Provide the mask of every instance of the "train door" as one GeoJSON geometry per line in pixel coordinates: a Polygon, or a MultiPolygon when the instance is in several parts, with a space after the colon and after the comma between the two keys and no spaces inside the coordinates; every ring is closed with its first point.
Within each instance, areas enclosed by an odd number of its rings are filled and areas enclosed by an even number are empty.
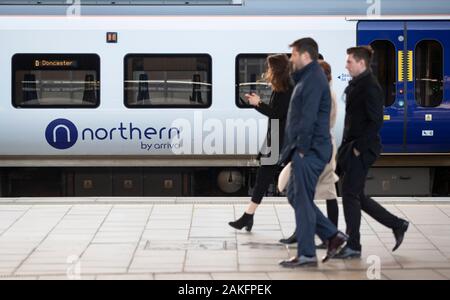
{"type": "Polygon", "coordinates": [[[405,22],[399,21],[359,21],[357,27],[357,45],[371,45],[375,52],[372,64],[372,70],[376,75],[384,91],[384,121],[381,133],[384,153],[399,153],[406,152],[406,115],[408,108],[404,91],[406,87],[404,81],[404,44],[405,22]]]}
{"type": "Polygon", "coordinates": [[[407,81],[408,123],[407,128],[407,146],[408,152],[417,153],[437,153],[450,152],[450,65],[448,61],[450,57],[450,21],[411,21],[406,23],[407,33],[408,72],[407,81]]]}

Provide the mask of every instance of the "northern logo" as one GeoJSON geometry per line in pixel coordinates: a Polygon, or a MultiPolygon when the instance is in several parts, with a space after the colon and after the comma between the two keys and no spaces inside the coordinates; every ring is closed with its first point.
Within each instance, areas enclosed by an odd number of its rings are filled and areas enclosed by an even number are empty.
{"type": "Polygon", "coordinates": [[[57,149],[63,150],[70,148],[77,142],[78,138],[78,131],[75,125],[70,121],[66,119],[57,119],[51,122],[47,127],[45,133],[46,139],[49,145],[57,149]]]}

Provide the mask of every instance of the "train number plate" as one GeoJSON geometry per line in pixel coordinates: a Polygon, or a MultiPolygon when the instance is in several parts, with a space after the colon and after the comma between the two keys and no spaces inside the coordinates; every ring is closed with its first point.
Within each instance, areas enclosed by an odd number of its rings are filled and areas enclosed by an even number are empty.
{"type": "Polygon", "coordinates": [[[432,130],[422,130],[422,136],[432,136],[434,135],[434,131],[432,130]]]}

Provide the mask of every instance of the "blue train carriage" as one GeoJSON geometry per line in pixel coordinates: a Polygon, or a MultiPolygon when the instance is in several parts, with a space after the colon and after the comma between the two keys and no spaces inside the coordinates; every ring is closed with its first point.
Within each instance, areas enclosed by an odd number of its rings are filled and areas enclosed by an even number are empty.
{"type": "Polygon", "coordinates": [[[384,123],[382,130],[382,139],[385,154],[392,153],[425,154],[437,153],[450,154],[450,65],[449,61],[450,53],[450,21],[378,21],[359,21],[357,27],[357,44],[362,45],[371,45],[375,51],[373,67],[385,92],[385,100],[384,123]]]}
{"type": "Polygon", "coordinates": [[[384,125],[381,132],[383,145],[383,154],[376,164],[380,168],[373,168],[369,173],[366,184],[366,192],[390,195],[448,195],[450,191],[449,185],[450,177],[449,167],[450,149],[450,65],[448,59],[450,55],[450,22],[447,17],[440,20],[420,19],[388,20],[359,20],[357,27],[357,45],[371,45],[375,51],[375,55],[372,68],[377,75],[385,93],[384,125]]]}

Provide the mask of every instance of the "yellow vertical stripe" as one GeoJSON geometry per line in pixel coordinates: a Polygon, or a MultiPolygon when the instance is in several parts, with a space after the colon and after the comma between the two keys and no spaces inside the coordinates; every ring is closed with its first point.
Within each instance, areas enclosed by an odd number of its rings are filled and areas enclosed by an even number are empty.
{"type": "Polygon", "coordinates": [[[404,60],[403,51],[398,51],[398,82],[402,82],[404,79],[404,70],[403,66],[404,60]]]}
{"type": "Polygon", "coordinates": [[[407,63],[408,67],[407,65],[408,70],[407,71],[408,81],[411,82],[413,81],[413,51],[411,50],[408,51],[407,63]]]}

